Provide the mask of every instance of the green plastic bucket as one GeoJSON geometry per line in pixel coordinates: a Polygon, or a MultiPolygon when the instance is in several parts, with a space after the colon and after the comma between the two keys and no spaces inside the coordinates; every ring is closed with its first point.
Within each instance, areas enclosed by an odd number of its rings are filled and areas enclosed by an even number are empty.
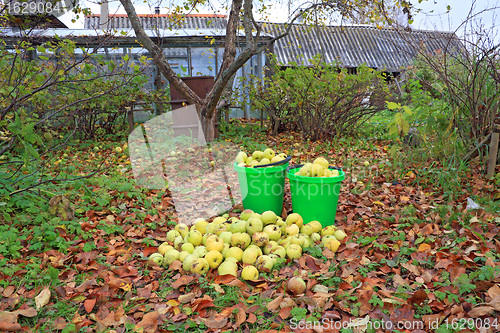
{"type": "Polygon", "coordinates": [[[287,175],[290,181],[290,187],[293,212],[300,214],[305,223],[313,221],[319,221],[323,227],[329,226],[334,224],[336,215],[340,189],[341,183],[345,178],[345,174],[343,170],[339,169],[339,176],[335,177],[309,177],[296,175],[300,168],[297,167],[289,169],[287,175]]]}
{"type": "Polygon", "coordinates": [[[234,168],[238,175],[244,209],[250,209],[259,214],[269,210],[275,212],[278,216],[281,215],[283,205],[284,187],[286,172],[289,163],[288,161],[281,165],[262,168],[240,167],[235,162],[234,168]]]}

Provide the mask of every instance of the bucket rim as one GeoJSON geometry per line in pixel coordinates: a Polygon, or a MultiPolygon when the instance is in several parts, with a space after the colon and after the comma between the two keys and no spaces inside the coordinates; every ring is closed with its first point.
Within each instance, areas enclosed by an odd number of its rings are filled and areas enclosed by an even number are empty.
{"type": "Polygon", "coordinates": [[[273,173],[284,171],[288,168],[289,164],[288,160],[286,163],[276,166],[263,167],[259,168],[248,167],[244,167],[238,166],[236,162],[234,162],[233,167],[235,171],[243,173],[252,174],[273,173]]]}
{"type": "Polygon", "coordinates": [[[311,177],[296,175],[296,172],[300,169],[296,168],[289,168],[288,170],[287,177],[291,180],[297,181],[305,183],[325,184],[334,183],[339,183],[345,179],[345,172],[340,167],[329,166],[329,169],[338,170],[340,175],[336,177],[311,177]]]}

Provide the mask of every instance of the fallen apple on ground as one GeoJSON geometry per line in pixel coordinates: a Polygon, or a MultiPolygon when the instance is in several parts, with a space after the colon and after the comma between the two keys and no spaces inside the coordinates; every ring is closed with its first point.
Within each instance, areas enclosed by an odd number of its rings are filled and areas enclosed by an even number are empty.
{"type": "MultiPolygon", "coordinates": [[[[187,272],[196,273],[204,275],[210,270],[217,270],[219,275],[229,274],[237,277],[240,269],[240,277],[244,280],[258,280],[260,272],[272,272],[277,266],[287,262],[300,259],[303,254],[303,249],[313,246],[328,249],[333,252],[337,252],[342,243],[347,236],[345,232],[333,226],[322,227],[321,222],[313,221],[305,224],[301,216],[296,213],[289,214],[284,220],[273,212],[269,211],[259,214],[247,209],[242,212],[240,217],[227,215],[216,217],[210,222],[204,219],[196,219],[191,227],[184,224],[179,224],[173,229],[167,232],[167,241],[158,246],[158,252],[150,255],[148,259],[167,269],[175,261],[182,263],[182,269],[187,272]]],[[[297,295],[304,292],[305,284],[303,280],[293,278],[288,281],[288,289],[297,295]]],[[[325,161],[319,160],[317,166],[326,165],[325,161]]],[[[246,156],[241,153],[240,157],[246,156]]]]}

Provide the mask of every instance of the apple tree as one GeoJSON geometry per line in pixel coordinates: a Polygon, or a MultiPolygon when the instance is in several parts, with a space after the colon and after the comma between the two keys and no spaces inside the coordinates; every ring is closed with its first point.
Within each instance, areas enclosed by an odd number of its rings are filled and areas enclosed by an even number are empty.
{"type": "MultiPolygon", "coordinates": [[[[288,21],[288,28],[280,35],[265,39],[261,34],[263,22],[258,22],[255,16],[256,8],[260,15],[264,15],[267,7],[263,1],[241,0],[231,0],[226,32],[223,60],[214,85],[204,98],[199,96],[185,84],[169,65],[159,46],[154,43],[142,27],[134,7],[132,0],[120,0],[134,29],[138,40],[151,55],[154,62],[164,76],[169,82],[171,87],[177,90],[188,102],[196,106],[205,136],[208,142],[212,141],[215,135],[215,124],[219,110],[228,104],[222,97],[227,89],[231,89],[230,84],[236,72],[253,56],[269,49],[273,43],[288,34],[294,22],[301,18],[312,24],[317,24],[328,19],[332,15],[344,17],[352,17],[358,14],[366,4],[366,0],[321,0],[313,2],[298,3],[290,1],[290,7],[295,7],[288,21]],[[236,44],[238,33],[242,30],[245,37],[245,48],[237,55],[236,44]]],[[[369,2],[375,4],[369,12],[363,11],[363,15],[375,22],[387,20],[387,12],[391,12],[386,7],[383,0],[369,0],[369,2]]],[[[396,0],[391,2],[391,6],[397,6],[411,19],[412,6],[407,0],[396,0]]],[[[177,8],[186,8],[192,10],[199,6],[204,5],[205,1],[188,2],[184,5],[177,8]]]]}

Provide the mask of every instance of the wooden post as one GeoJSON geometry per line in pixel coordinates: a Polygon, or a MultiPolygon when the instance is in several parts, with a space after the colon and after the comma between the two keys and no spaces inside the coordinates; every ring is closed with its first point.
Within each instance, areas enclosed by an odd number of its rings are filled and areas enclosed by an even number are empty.
{"type": "Polygon", "coordinates": [[[500,124],[497,123],[499,119],[500,118],[497,118],[495,123],[493,126],[493,131],[491,137],[489,153],[489,159],[486,179],[490,180],[494,177],[495,173],[497,158],[498,149],[500,133],[500,124]]]}

